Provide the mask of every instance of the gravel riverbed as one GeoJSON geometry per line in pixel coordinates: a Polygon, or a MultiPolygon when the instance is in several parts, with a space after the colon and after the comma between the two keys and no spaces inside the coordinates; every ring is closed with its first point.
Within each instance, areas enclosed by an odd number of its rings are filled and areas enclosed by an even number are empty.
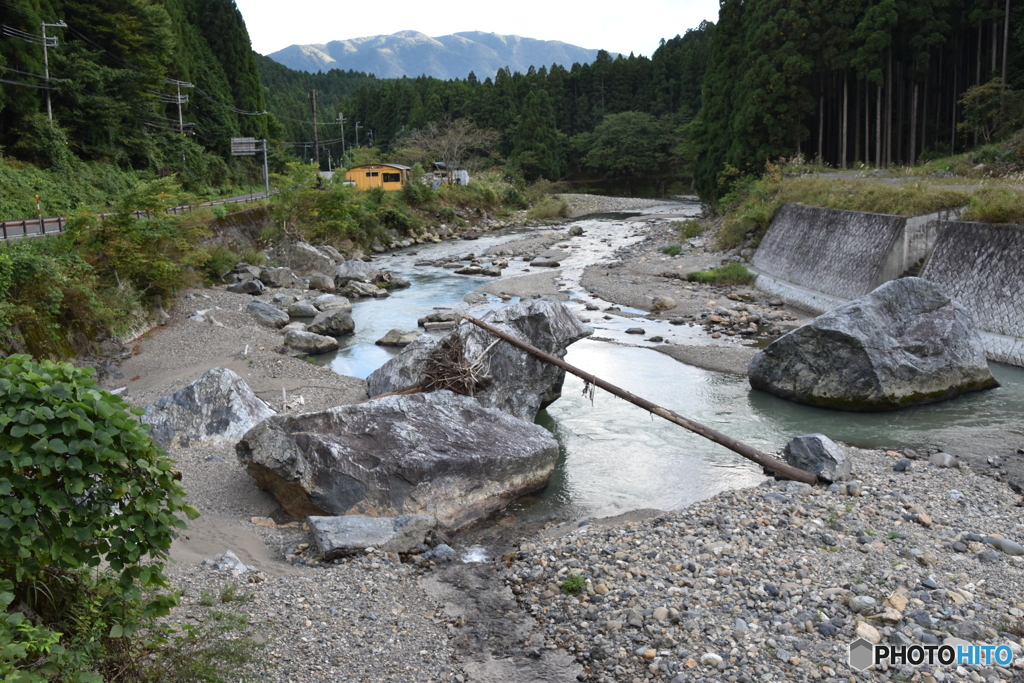
{"type": "MultiPolygon", "coordinates": [[[[204,513],[172,550],[171,581],[185,596],[172,618],[188,622],[207,619],[213,609],[244,613],[265,650],[257,675],[267,681],[635,681],[916,680],[1024,681],[1024,558],[999,551],[983,540],[993,534],[1024,543],[1022,499],[998,479],[999,467],[964,461],[959,469],[930,465],[925,454],[855,451],[853,483],[846,492],[771,482],[755,489],[729,491],[676,512],[645,511],[622,518],[525,529],[502,520],[449,539],[460,557],[472,546],[483,546],[472,562],[435,563],[377,553],[324,564],[312,555],[303,521],[290,519],[242,470],[231,446],[173,446],[190,503],[204,513]],[[858,634],[895,643],[932,643],[952,636],[979,643],[1013,643],[1015,661],[1009,667],[928,667],[854,673],[846,663],[847,646],[858,634]],[[246,569],[214,569],[205,561],[231,549],[246,569]],[[580,596],[562,594],[559,585],[573,572],[586,582],[580,596]],[[904,473],[892,469],[904,455],[913,458],[904,473]]],[[[213,366],[231,367],[276,410],[296,413],[364,399],[366,383],[276,352],[281,335],[256,324],[243,308],[252,298],[214,288],[186,292],[170,312],[170,321],[132,343],[133,356],[121,364],[126,399],[141,407],[185,385],[213,366]]],[[[800,323],[799,311],[784,311],[743,288],[706,289],[667,275],[723,259],[689,243],[677,258],[659,252],[673,238],[670,222],[653,222],[646,239],[620,254],[620,266],[589,268],[583,283],[610,301],[647,310],[657,296],[672,296],[675,307],[652,315],[720,329],[721,347],[673,347],[678,357],[706,353],[705,363],[738,373],[753,352],[738,343],[738,319],[776,312],[781,323],[800,323]]],[[[588,197],[572,208],[582,213],[643,208],[656,202],[588,197]]]]}

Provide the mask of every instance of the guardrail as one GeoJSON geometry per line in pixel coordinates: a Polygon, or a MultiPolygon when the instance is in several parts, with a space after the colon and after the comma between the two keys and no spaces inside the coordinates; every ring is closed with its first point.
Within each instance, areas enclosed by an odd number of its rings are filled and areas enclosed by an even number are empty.
{"type": "MultiPolygon", "coordinates": [[[[46,236],[63,232],[68,222],[68,216],[8,220],[0,221],[0,233],[4,240],[46,236]]],[[[265,194],[261,192],[247,195],[215,200],[198,204],[176,206],[167,208],[164,212],[177,215],[190,212],[198,208],[205,208],[218,205],[250,203],[265,198],[265,194]]],[[[130,214],[137,218],[152,218],[154,214],[150,211],[136,211],[130,214]]],[[[101,218],[113,215],[112,212],[97,214],[101,218]]]]}

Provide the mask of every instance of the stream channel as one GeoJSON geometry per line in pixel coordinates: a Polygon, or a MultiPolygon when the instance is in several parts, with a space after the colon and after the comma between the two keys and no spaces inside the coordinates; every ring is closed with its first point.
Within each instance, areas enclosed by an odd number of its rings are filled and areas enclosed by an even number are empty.
{"type": "MultiPolygon", "coordinates": [[[[560,232],[579,224],[586,236],[565,239],[569,254],[555,276],[560,290],[569,296],[568,306],[595,329],[594,335],[569,347],[566,361],[647,399],[770,453],[779,450],[794,436],[815,432],[861,447],[922,448],[938,445],[953,453],[997,454],[1008,430],[1024,435],[1024,369],[991,363],[1000,388],[939,403],[888,413],[843,413],[804,406],[751,390],[746,378],[692,367],[651,349],[647,337],[660,334],[669,343],[698,345],[719,343],[699,328],[602,312],[613,304],[593,298],[579,286],[584,266],[616,260],[613,252],[642,240],[646,226],[643,215],[621,214],[584,218],[565,226],[489,233],[475,241],[452,241],[394,252],[374,260],[382,268],[413,283],[385,299],[357,301],[352,307],[356,333],[341,339],[342,349],[313,359],[341,374],[364,378],[400,351],[373,344],[390,329],[416,330],[417,320],[435,308],[456,308],[477,314],[502,302],[489,294],[487,304],[466,305],[463,297],[495,279],[456,275],[451,270],[414,264],[423,261],[462,260],[495,246],[537,232],[560,232]],[[641,325],[647,333],[641,337],[624,334],[627,328],[641,325]],[[583,300],[599,305],[602,311],[585,311],[583,300]]],[[[609,516],[640,508],[675,509],[727,489],[754,486],[764,479],[759,467],[735,453],[599,390],[592,401],[582,395],[583,381],[567,374],[561,398],[538,415],[537,422],[553,432],[563,451],[550,484],[541,494],[518,501],[510,512],[523,521],[562,520],[609,516]]],[[[512,258],[502,278],[537,272],[524,261],[512,258]]],[[[673,204],[671,213],[699,215],[697,204],[673,204]]],[[[620,307],[626,313],[641,314],[638,310],[620,307]]]]}

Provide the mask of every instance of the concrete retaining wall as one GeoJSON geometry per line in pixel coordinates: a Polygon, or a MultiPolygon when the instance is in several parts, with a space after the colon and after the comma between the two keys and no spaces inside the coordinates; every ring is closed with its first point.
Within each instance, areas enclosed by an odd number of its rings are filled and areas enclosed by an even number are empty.
{"type": "Polygon", "coordinates": [[[921,276],[941,285],[948,295],[961,303],[970,311],[981,329],[988,333],[985,339],[990,358],[1017,365],[1024,365],[1024,227],[962,222],[952,222],[945,226],[921,276]]]}
{"type": "Polygon", "coordinates": [[[824,209],[787,203],[778,212],[751,262],[758,271],[801,288],[840,298],[853,299],[871,291],[885,280],[879,281],[880,274],[894,267],[889,263],[891,247],[902,239],[906,221],[903,217],[824,209]]]}

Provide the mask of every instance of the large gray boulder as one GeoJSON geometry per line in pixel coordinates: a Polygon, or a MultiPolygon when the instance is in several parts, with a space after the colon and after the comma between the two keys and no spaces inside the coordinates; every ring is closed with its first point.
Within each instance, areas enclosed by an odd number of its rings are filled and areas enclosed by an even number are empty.
{"type": "Polygon", "coordinates": [[[351,281],[369,283],[373,282],[377,275],[381,273],[381,269],[373,263],[354,259],[350,259],[339,265],[334,271],[334,280],[337,288],[340,289],[351,281]]]}
{"type": "Polygon", "coordinates": [[[293,329],[286,332],[284,338],[284,345],[286,350],[298,354],[309,354],[313,355],[336,351],[339,347],[339,341],[334,336],[328,336],[304,330],[293,329]]]}
{"type": "Polygon", "coordinates": [[[308,326],[307,330],[316,334],[334,336],[332,337],[342,336],[354,332],[355,325],[350,312],[342,307],[324,311],[318,314],[308,326]]]}
{"type": "Polygon", "coordinates": [[[309,278],[308,286],[310,290],[318,290],[329,293],[333,293],[336,290],[336,286],[332,277],[321,273],[314,273],[309,278]]]}
{"type": "Polygon", "coordinates": [[[333,294],[324,294],[317,297],[313,300],[313,304],[321,311],[332,309],[342,308],[351,311],[352,307],[350,302],[347,298],[333,294]]]}
{"type": "Polygon", "coordinates": [[[280,328],[287,324],[290,320],[290,316],[285,312],[265,302],[258,300],[252,300],[247,306],[247,311],[262,325],[274,328],[280,328]]]}
{"type": "Polygon", "coordinates": [[[999,386],[988,368],[984,347],[972,319],[964,307],[948,298],[937,285],[919,278],[904,278],[886,283],[869,294],[829,312],[773,342],[750,361],[748,373],[751,386],[797,402],[828,408],[859,411],[881,411],[943,400],[965,393],[999,386]]]}
{"type": "MultiPolygon", "coordinates": [[[[432,354],[444,340],[453,341],[458,337],[464,358],[472,362],[482,358],[478,374],[486,383],[473,394],[482,405],[498,408],[529,422],[533,421],[537,412],[560,397],[566,372],[504,342],[492,345],[498,338],[464,320],[459,326],[440,341],[427,335],[422,336],[368,377],[368,394],[375,396],[426,383],[432,354]]],[[[592,334],[592,329],[584,325],[560,302],[540,299],[516,303],[490,311],[482,316],[482,320],[550,354],[562,357],[570,344],[592,334]]]]}
{"type": "Polygon", "coordinates": [[[263,283],[269,287],[291,287],[297,282],[294,274],[289,268],[283,267],[270,267],[261,269],[259,278],[263,283]]]}
{"type": "Polygon", "coordinates": [[[152,426],[150,434],[154,441],[167,448],[177,439],[180,445],[187,446],[193,443],[234,443],[261,421],[276,414],[268,405],[256,396],[245,382],[229,368],[213,368],[189,385],[147,406],[141,421],[152,426]]]}
{"type": "Polygon", "coordinates": [[[288,513],[296,517],[359,514],[374,516],[426,515],[436,517],[444,528],[455,529],[493,513],[519,497],[546,487],[558,458],[559,446],[547,430],[480,404],[468,397],[440,390],[429,394],[392,396],[360,404],[338,406],[325,411],[273,417],[254,427],[235,447],[240,462],[261,488],[270,491],[288,513]]]}
{"type": "Polygon", "coordinates": [[[428,533],[437,527],[436,518],[419,515],[404,515],[397,517],[371,517],[363,515],[346,515],[342,516],[311,516],[306,519],[312,529],[317,552],[326,561],[362,552],[371,547],[380,552],[406,553],[423,543],[428,533]]]}
{"type": "Polygon", "coordinates": [[[306,276],[316,273],[331,273],[335,267],[335,260],[317,248],[303,242],[285,242],[280,244],[268,251],[271,260],[291,269],[295,273],[306,276]]]}
{"type": "Polygon", "coordinates": [[[836,443],[823,434],[809,434],[794,438],[785,446],[784,455],[786,462],[798,468],[816,474],[822,479],[831,482],[840,481],[849,479],[852,473],[852,462],[845,448],[836,443]]]}

